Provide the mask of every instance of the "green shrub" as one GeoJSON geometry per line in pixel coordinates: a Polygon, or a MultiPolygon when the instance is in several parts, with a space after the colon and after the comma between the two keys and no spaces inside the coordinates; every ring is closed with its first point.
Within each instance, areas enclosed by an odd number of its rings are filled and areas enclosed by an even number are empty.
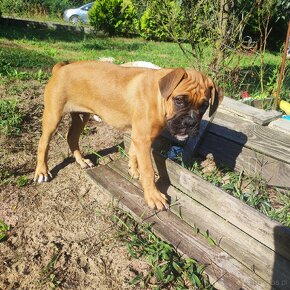
{"type": "Polygon", "coordinates": [[[2,0],[0,4],[0,10],[4,13],[11,14],[15,13],[22,12],[25,6],[25,2],[20,0],[10,1],[12,0],[2,0]]]}
{"type": "Polygon", "coordinates": [[[140,22],[140,33],[143,38],[148,39],[160,40],[164,41],[169,40],[177,40],[184,39],[185,35],[182,28],[182,19],[180,5],[180,1],[174,0],[151,0],[145,11],[142,16],[140,22]]]}
{"type": "Polygon", "coordinates": [[[90,24],[97,30],[103,31],[111,36],[116,35],[129,35],[138,32],[138,25],[137,14],[135,9],[130,0],[100,0],[95,2],[89,13],[90,24]]]}
{"type": "Polygon", "coordinates": [[[77,7],[83,5],[87,2],[90,2],[90,0],[86,1],[68,0],[13,0],[15,1],[9,0],[1,0],[0,9],[4,13],[11,15],[15,14],[20,16],[27,15],[54,15],[61,16],[64,10],[68,8],[77,7]]]}

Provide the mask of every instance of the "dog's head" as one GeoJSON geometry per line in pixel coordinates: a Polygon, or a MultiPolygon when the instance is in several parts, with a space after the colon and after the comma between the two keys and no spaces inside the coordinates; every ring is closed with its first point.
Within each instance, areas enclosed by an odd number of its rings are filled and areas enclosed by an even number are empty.
{"type": "Polygon", "coordinates": [[[185,141],[190,136],[198,134],[200,122],[204,114],[209,106],[209,115],[211,116],[216,110],[223,97],[221,89],[216,86],[212,80],[194,69],[186,70],[182,68],[177,68],[167,74],[159,80],[159,88],[162,96],[165,100],[166,119],[167,127],[172,135],[173,135],[180,141],[185,141]]]}

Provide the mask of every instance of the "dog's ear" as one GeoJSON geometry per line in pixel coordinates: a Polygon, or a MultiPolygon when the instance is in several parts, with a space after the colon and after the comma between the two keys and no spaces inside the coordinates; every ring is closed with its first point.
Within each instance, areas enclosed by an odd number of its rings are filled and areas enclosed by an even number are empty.
{"type": "Polygon", "coordinates": [[[223,93],[222,89],[217,86],[213,83],[213,86],[210,87],[211,92],[210,101],[209,115],[210,117],[215,113],[217,109],[219,104],[222,102],[223,98],[223,93]]]}
{"type": "Polygon", "coordinates": [[[182,68],[178,68],[176,69],[175,69],[163,77],[159,80],[159,87],[161,94],[164,98],[168,99],[169,97],[172,93],[175,88],[176,88],[183,78],[185,78],[187,75],[186,71],[182,68]]]}

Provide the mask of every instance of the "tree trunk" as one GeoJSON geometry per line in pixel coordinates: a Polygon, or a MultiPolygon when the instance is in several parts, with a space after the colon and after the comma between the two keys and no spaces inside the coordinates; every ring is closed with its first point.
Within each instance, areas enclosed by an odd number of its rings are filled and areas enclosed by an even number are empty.
{"type": "Polygon", "coordinates": [[[224,46],[227,42],[226,31],[227,33],[229,14],[229,1],[225,0],[220,0],[219,3],[218,24],[218,38],[216,42],[217,57],[216,60],[216,68],[217,72],[221,68],[224,57],[224,51],[225,47],[224,46]]]}

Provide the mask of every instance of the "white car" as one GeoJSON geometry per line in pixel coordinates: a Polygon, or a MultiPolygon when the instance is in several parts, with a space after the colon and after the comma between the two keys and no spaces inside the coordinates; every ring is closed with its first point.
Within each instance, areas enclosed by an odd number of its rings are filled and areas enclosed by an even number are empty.
{"type": "Polygon", "coordinates": [[[86,4],[78,8],[68,9],[64,11],[63,17],[65,21],[68,21],[74,24],[81,23],[88,23],[88,12],[92,7],[94,3],[95,2],[91,2],[91,3],[86,4]]]}

